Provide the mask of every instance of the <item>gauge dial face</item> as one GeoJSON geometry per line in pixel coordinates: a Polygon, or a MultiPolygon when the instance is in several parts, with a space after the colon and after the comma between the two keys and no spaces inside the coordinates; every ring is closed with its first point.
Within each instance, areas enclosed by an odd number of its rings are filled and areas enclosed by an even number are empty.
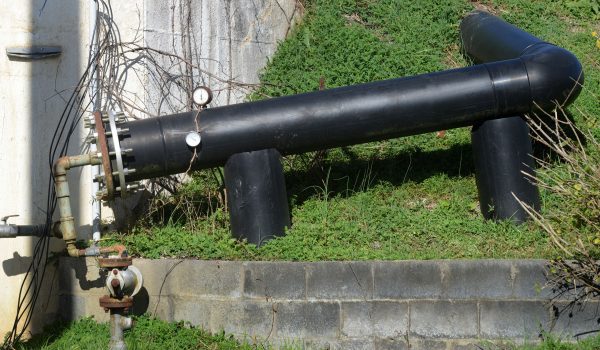
{"type": "Polygon", "coordinates": [[[202,86],[196,88],[193,92],[192,97],[194,103],[201,106],[205,106],[211,102],[212,98],[212,93],[211,91],[208,87],[202,86]]]}
{"type": "Polygon", "coordinates": [[[200,134],[194,131],[187,133],[185,140],[187,145],[190,147],[194,148],[199,146],[201,142],[201,138],[200,134]]]}

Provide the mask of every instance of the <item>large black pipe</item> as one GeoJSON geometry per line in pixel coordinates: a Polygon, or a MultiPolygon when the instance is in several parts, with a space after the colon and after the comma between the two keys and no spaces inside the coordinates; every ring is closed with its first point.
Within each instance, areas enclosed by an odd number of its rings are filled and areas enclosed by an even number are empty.
{"type": "Polygon", "coordinates": [[[519,58],[525,66],[530,87],[530,98],[532,103],[539,104],[540,108],[551,109],[555,107],[557,103],[561,105],[569,104],[578,96],[584,81],[583,70],[577,58],[567,50],[546,42],[486,12],[480,11],[474,11],[463,19],[460,25],[460,31],[464,52],[477,63],[492,62],[519,58]]]}
{"type": "Polygon", "coordinates": [[[185,134],[198,128],[202,139],[193,167],[198,169],[221,165],[233,154],[272,148],[284,154],[298,153],[332,147],[348,145],[470,125],[486,120],[506,116],[520,115],[532,111],[535,105],[548,109],[553,108],[555,101],[570,102],[576,97],[580,89],[576,81],[582,81],[581,65],[569,51],[539,41],[533,42],[530,35],[490,16],[468,16],[462,30],[487,30],[496,34],[482,39],[478,36],[463,37],[467,51],[482,60],[495,56],[478,56],[473,46],[486,44],[490,48],[496,42],[507,49],[501,61],[445,71],[272,99],[208,109],[199,113],[193,112],[128,122],[124,127],[129,128],[129,136],[123,139],[121,148],[133,150],[127,158],[129,168],[135,168],[136,172],[128,176],[128,180],[144,179],[183,172],[188,169],[193,152],[185,143],[185,134]],[[489,21],[494,18],[494,22],[476,27],[479,21],[489,21]],[[496,28],[486,27],[494,23],[496,28]]]}

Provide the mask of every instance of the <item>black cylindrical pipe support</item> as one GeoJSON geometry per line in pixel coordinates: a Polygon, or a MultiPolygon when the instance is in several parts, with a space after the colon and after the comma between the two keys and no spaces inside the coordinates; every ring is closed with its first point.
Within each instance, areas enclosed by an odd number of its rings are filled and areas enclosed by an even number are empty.
{"type": "Polygon", "coordinates": [[[233,154],[227,161],[224,168],[224,172],[230,218],[231,231],[234,237],[245,240],[258,246],[275,237],[283,235],[291,223],[283,169],[279,152],[273,149],[233,154]]]}
{"type": "Polygon", "coordinates": [[[491,120],[476,124],[472,131],[472,144],[481,212],[486,219],[509,219],[518,223],[525,221],[528,217],[516,198],[538,210],[540,205],[539,195],[537,187],[533,182],[534,174],[534,160],[532,156],[532,147],[527,123],[521,116],[511,117],[491,120]]]}

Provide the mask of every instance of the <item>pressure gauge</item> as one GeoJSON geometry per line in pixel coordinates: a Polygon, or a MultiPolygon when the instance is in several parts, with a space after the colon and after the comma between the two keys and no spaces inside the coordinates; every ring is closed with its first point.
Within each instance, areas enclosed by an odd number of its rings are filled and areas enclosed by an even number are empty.
{"type": "Polygon", "coordinates": [[[206,106],[207,105],[211,102],[212,98],[212,92],[208,87],[204,86],[200,86],[200,87],[195,88],[192,95],[192,99],[194,103],[202,107],[206,106]]]}
{"type": "Polygon", "coordinates": [[[200,134],[194,131],[190,131],[186,136],[185,140],[187,145],[192,148],[195,148],[199,146],[201,142],[201,138],[200,134]]]}

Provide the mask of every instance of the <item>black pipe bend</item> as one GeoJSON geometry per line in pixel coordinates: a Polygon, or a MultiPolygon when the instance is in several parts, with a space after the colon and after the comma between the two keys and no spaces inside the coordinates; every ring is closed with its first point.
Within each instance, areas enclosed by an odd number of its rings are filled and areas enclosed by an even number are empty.
{"type": "Polygon", "coordinates": [[[483,63],[518,58],[524,63],[530,87],[530,96],[533,110],[540,108],[544,110],[553,109],[558,105],[567,105],[576,99],[580,92],[584,82],[584,76],[582,67],[576,56],[567,50],[546,42],[493,15],[483,11],[473,11],[462,20],[460,26],[461,39],[465,53],[477,63],[483,63]]]}

